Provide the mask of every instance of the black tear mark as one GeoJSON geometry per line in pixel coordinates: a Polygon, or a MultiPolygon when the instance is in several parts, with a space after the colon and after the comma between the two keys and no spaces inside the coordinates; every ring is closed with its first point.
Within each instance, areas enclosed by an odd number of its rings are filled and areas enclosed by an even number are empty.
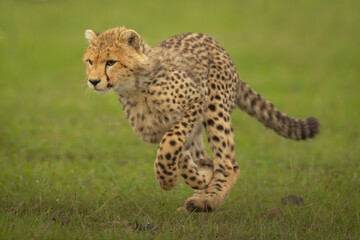
{"type": "Polygon", "coordinates": [[[105,73],[108,83],[110,80],[110,79],[108,75],[107,76],[106,66],[105,68],[105,73]]]}

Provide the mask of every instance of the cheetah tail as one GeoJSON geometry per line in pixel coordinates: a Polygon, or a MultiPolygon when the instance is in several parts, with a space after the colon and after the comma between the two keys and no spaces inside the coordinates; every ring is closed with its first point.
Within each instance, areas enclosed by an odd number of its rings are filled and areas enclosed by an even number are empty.
{"type": "Polygon", "coordinates": [[[240,94],[239,94],[236,102],[238,107],[250,115],[254,117],[262,123],[267,127],[272,129],[281,136],[295,140],[304,140],[310,138],[314,138],[316,134],[318,134],[320,125],[317,119],[311,117],[304,119],[296,119],[292,118],[281,112],[273,106],[270,102],[265,99],[259,94],[255,92],[244,82],[240,81],[240,94]]]}

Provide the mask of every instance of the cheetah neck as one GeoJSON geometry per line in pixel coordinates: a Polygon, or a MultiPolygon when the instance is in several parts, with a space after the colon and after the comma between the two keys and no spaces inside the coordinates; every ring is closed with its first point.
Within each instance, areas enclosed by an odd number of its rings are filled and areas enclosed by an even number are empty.
{"type": "Polygon", "coordinates": [[[137,72],[131,80],[122,83],[117,86],[114,90],[118,95],[122,102],[130,99],[137,98],[137,96],[143,96],[147,92],[147,88],[160,68],[162,58],[161,53],[150,47],[144,43],[143,48],[143,54],[142,59],[143,57],[145,63],[139,68],[137,72]]]}

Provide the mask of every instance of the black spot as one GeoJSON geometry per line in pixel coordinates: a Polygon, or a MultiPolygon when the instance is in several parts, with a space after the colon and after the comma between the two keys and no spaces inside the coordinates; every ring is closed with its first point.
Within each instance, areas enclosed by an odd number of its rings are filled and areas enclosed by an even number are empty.
{"type": "Polygon", "coordinates": [[[245,100],[248,98],[249,94],[247,91],[246,94],[245,92],[243,96],[245,100]]]}
{"type": "Polygon", "coordinates": [[[170,144],[171,146],[175,146],[176,145],[176,141],[172,140],[171,139],[170,144]]]}
{"type": "Polygon", "coordinates": [[[267,105],[266,106],[266,102],[262,102],[261,106],[260,107],[260,111],[264,111],[265,110],[267,105]]]}
{"type": "Polygon", "coordinates": [[[164,171],[165,167],[161,162],[158,162],[158,164],[161,168],[162,169],[163,169],[164,171]]]}
{"type": "Polygon", "coordinates": [[[214,121],[212,119],[208,119],[207,123],[209,123],[207,124],[211,126],[214,125],[214,121]]]}
{"type": "Polygon", "coordinates": [[[213,139],[214,141],[219,142],[221,140],[216,136],[214,136],[213,139]]]}
{"type": "Polygon", "coordinates": [[[167,160],[170,160],[171,158],[171,154],[169,153],[167,153],[165,157],[166,157],[167,160]]]}
{"type": "Polygon", "coordinates": [[[169,176],[173,175],[173,173],[165,170],[163,170],[163,173],[169,176]]]}
{"type": "Polygon", "coordinates": [[[254,107],[255,105],[258,101],[258,100],[259,99],[255,98],[250,101],[251,107],[254,107]]]}
{"type": "Polygon", "coordinates": [[[226,180],[218,179],[215,181],[223,183],[227,181],[226,180]]]}
{"type": "Polygon", "coordinates": [[[212,111],[215,111],[216,109],[215,105],[212,104],[207,107],[212,111]]]}
{"type": "Polygon", "coordinates": [[[222,125],[217,125],[217,129],[221,131],[225,129],[224,128],[222,125]]]}

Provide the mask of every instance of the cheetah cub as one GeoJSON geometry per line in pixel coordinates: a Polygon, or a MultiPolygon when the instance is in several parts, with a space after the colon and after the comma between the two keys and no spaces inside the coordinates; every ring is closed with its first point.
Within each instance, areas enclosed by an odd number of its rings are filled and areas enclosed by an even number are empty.
{"type": "Polygon", "coordinates": [[[83,57],[88,77],[88,87],[98,93],[105,93],[113,91],[117,94],[133,130],[144,142],[159,144],[154,167],[156,178],[161,188],[170,191],[178,181],[179,172],[187,184],[195,190],[194,195],[186,200],[184,208],[189,211],[206,212],[219,208],[235,183],[240,171],[235,159],[233,132],[230,115],[233,109],[238,107],[281,136],[295,140],[303,140],[314,137],[319,132],[319,122],[314,118],[294,119],[281,112],[259,94],[255,92],[244,82],[240,80],[233,62],[223,48],[212,38],[203,34],[191,33],[174,36],[152,48],[143,41],[137,32],[120,26],[99,34],[87,29],[85,35],[89,43],[83,57]],[[203,126],[204,127],[214,156],[212,160],[205,152],[202,135],[203,126]]]}

